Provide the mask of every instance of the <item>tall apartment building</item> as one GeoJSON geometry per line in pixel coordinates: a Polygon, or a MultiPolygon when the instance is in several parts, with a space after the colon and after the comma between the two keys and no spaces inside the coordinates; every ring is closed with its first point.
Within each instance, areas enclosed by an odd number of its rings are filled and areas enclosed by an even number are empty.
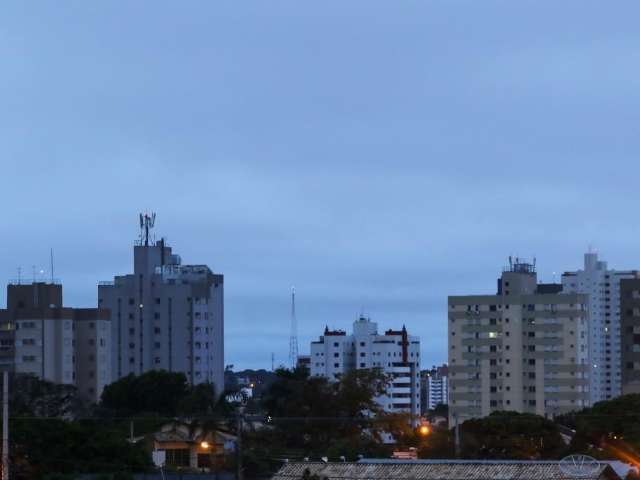
{"type": "Polygon", "coordinates": [[[563,292],[588,294],[589,313],[590,317],[589,342],[591,371],[590,376],[590,400],[592,404],[596,402],[613,398],[621,394],[621,341],[622,335],[620,310],[620,283],[622,279],[638,278],[638,271],[619,271],[608,269],[606,262],[598,260],[598,253],[585,253],[584,258],[584,269],[573,272],[565,272],[562,277],[563,292]]]}
{"type": "Polygon", "coordinates": [[[473,417],[485,416],[496,410],[511,410],[550,416],[589,406],[588,321],[588,295],[559,293],[562,286],[555,284],[538,284],[534,265],[511,259],[509,267],[505,268],[498,282],[497,295],[450,296],[448,300],[449,362],[449,409],[451,422],[457,416],[460,421],[473,417]]]}
{"type": "Polygon", "coordinates": [[[419,337],[409,336],[405,327],[400,330],[388,330],[383,334],[378,333],[377,324],[366,317],[361,317],[353,323],[353,333],[349,336],[343,330],[331,331],[327,328],[318,341],[311,342],[310,353],[310,375],[328,378],[332,382],[343,374],[354,369],[367,369],[378,368],[391,378],[386,394],[375,399],[384,411],[392,413],[409,413],[416,417],[420,412],[420,385],[419,380],[420,342],[419,337]]]}
{"type": "Polygon", "coordinates": [[[98,401],[105,385],[110,382],[110,325],[108,312],[100,309],[82,309],[63,307],[62,285],[51,283],[35,282],[31,284],[9,284],[7,290],[7,309],[0,311],[0,346],[2,350],[3,366],[18,373],[27,373],[55,383],[75,385],[82,396],[91,401],[98,401]]]}
{"type": "Polygon", "coordinates": [[[114,380],[130,374],[139,374],[152,370],[164,370],[172,372],[183,372],[191,384],[207,382],[213,383],[218,394],[224,390],[224,336],[223,275],[214,274],[207,265],[182,265],[180,257],[173,252],[163,239],[156,242],[149,239],[149,228],[153,226],[152,217],[141,216],[142,233],[139,241],[134,247],[134,260],[133,273],[115,277],[113,281],[100,283],[98,289],[99,306],[110,310],[112,343],[112,375],[114,380]]]}
{"type": "Polygon", "coordinates": [[[622,279],[620,283],[621,321],[621,330],[622,334],[621,343],[621,386],[622,394],[640,393],[640,278],[622,279]]]}
{"type": "Polygon", "coordinates": [[[429,410],[435,409],[440,404],[448,405],[448,366],[445,364],[439,367],[434,366],[431,370],[426,370],[421,373],[421,384],[422,412],[425,413],[429,410]]]}

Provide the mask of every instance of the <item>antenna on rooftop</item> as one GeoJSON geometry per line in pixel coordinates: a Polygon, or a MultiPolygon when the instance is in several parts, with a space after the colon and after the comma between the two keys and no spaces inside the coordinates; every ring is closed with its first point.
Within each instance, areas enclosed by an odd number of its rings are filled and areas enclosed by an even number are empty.
{"type": "Polygon", "coordinates": [[[149,231],[154,227],[156,215],[155,213],[143,213],[145,214],[140,213],[139,217],[140,221],[140,227],[141,231],[140,236],[140,244],[145,246],[149,246],[149,231]]]}
{"type": "Polygon", "coordinates": [[[52,285],[54,282],[54,265],[53,248],[51,248],[50,251],[50,265],[51,281],[52,285]]]}
{"type": "Polygon", "coordinates": [[[291,322],[289,357],[291,367],[293,370],[296,366],[298,355],[297,323],[295,308],[295,289],[293,286],[291,289],[291,322]]]}

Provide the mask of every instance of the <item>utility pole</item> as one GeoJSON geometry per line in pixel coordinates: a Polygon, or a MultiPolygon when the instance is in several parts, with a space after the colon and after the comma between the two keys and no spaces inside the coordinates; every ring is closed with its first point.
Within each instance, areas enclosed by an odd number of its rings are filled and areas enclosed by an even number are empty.
{"type": "Polygon", "coordinates": [[[242,438],[243,422],[242,413],[238,410],[237,421],[237,429],[236,452],[237,457],[236,462],[236,480],[243,480],[242,454],[242,438]]]}
{"type": "Polygon", "coordinates": [[[460,442],[460,433],[459,426],[458,415],[459,414],[455,413],[453,415],[454,419],[455,431],[455,454],[456,458],[460,458],[461,453],[460,442]]]}
{"type": "Polygon", "coordinates": [[[9,480],[9,430],[8,426],[9,416],[9,380],[8,371],[3,371],[3,412],[2,435],[2,466],[1,464],[2,472],[2,480],[9,480]]]}

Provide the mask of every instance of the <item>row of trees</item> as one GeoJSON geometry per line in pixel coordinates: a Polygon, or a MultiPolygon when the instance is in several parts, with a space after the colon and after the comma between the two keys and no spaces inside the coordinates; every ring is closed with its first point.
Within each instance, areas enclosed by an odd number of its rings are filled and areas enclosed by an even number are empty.
{"type": "Polygon", "coordinates": [[[133,420],[136,438],[154,432],[169,419],[184,418],[215,428],[230,413],[224,402],[219,401],[211,384],[189,385],[184,374],[161,371],[152,371],[139,376],[127,376],[107,386],[98,405],[91,405],[82,400],[73,386],[55,384],[27,375],[14,374],[11,379],[10,417],[12,477],[18,479],[40,479],[53,472],[62,474],[108,472],[144,472],[153,468],[150,455],[143,442],[133,443],[128,440],[133,420]]]}
{"type": "MultiPolygon", "coordinates": [[[[190,386],[183,374],[158,371],[123,378],[106,387],[99,405],[89,406],[81,401],[73,387],[56,385],[32,377],[16,375],[12,380],[12,456],[16,478],[39,478],[46,472],[145,471],[151,467],[149,454],[140,446],[127,441],[131,419],[135,418],[135,436],[153,432],[168,419],[179,417],[214,428],[234,429],[236,411],[215,395],[211,384],[190,386]]],[[[255,428],[255,422],[248,422],[243,437],[245,447],[243,461],[248,474],[264,474],[273,471],[283,459],[330,457],[354,460],[361,455],[367,457],[389,457],[393,448],[416,448],[420,458],[454,458],[454,432],[444,427],[435,427],[426,437],[411,428],[408,416],[387,413],[381,410],[374,399],[385,391],[387,378],[376,370],[359,370],[346,374],[333,383],[321,378],[308,376],[306,369],[280,369],[265,387],[263,398],[251,404],[251,411],[266,420],[261,428],[255,428]],[[399,444],[393,447],[383,441],[384,434],[392,434],[399,444]]],[[[619,458],[635,455],[640,447],[640,395],[630,395],[597,404],[593,407],[552,421],[539,416],[512,412],[497,412],[485,418],[469,420],[460,425],[461,457],[469,459],[558,459],[569,453],[589,453],[595,456],[619,458]],[[576,430],[568,446],[560,433],[561,425],[576,430]]]]}

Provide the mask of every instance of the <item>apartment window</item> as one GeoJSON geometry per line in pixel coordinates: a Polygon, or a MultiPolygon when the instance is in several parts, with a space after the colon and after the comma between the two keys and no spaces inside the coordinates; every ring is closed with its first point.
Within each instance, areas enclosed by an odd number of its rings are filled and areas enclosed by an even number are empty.
{"type": "Polygon", "coordinates": [[[338,363],[334,363],[334,368],[339,368],[340,364],[338,363]]]}
{"type": "Polygon", "coordinates": [[[28,346],[35,345],[35,339],[31,338],[27,338],[29,339],[24,339],[23,338],[22,343],[24,346],[28,346]]]}
{"type": "Polygon", "coordinates": [[[90,329],[94,329],[95,327],[95,323],[93,322],[89,322],[89,327],[90,329]]]}
{"type": "Polygon", "coordinates": [[[339,343],[338,342],[334,342],[333,345],[334,347],[338,347],[339,345],[339,343]]]}
{"type": "Polygon", "coordinates": [[[366,353],[364,352],[360,352],[360,357],[365,357],[366,355],[366,353]]]}
{"type": "Polygon", "coordinates": [[[128,304],[130,305],[134,305],[135,301],[135,299],[133,298],[129,298],[128,300],[128,304]]]}
{"type": "Polygon", "coordinates": [[[154,312],[154,319],[160,319],[160,313],[156,312],[154,312]]]}
{"type": "Polygon", "coordinates": [[[337,351],[335,354],[334,352],[334,357],[337,358],[339,357],[339,353],[337,351]]]}
{"type": "Polygon", "coordinates": [[[160,327],[155,327],[154,329],[154,333],[156,334],[160,334],[161,332],[161,331],[160,327]]]}
{"type": "Polygon", "coordinates": [[[366,366],[366,364],[364,363],[360,363],[360,367],[363,368],[367,367],[366,366]]]}
{"type": "Polygon", "coordinates": [[[156,349],[160,349],[161,347],[161,343],[159,342],[155,342],[154,344],[154,348],[156,349]]]}
{"type": "Polygon", "coordinates": [[[367,344],[364,342],[360,342],[360,346],[363,347],[367,344]]]}
{"type": "Polygon", "coordinates": [[[154,363],[156,364],[160,364],[161,362],[161,358],[159,357],[155,357],[154,359],[154,363]]]}
{"type": "Polygon", "coordinates": [[[95,345],[95,340],[91,338],[91,339],[88,340],[88,344],[92,346],[95,345]]]}
{"type": "Polygon", "coordinates": [[[161,302],[161,299],[158,297],[155,298],[155,303],[158,304],[162,303],[161,302]]]}
{"type": "Polygon", "coordinates": [[[22,358],[24,363],[30,363],[35,362],[36,359],[35,356],[23,356],[22,358]]]}

